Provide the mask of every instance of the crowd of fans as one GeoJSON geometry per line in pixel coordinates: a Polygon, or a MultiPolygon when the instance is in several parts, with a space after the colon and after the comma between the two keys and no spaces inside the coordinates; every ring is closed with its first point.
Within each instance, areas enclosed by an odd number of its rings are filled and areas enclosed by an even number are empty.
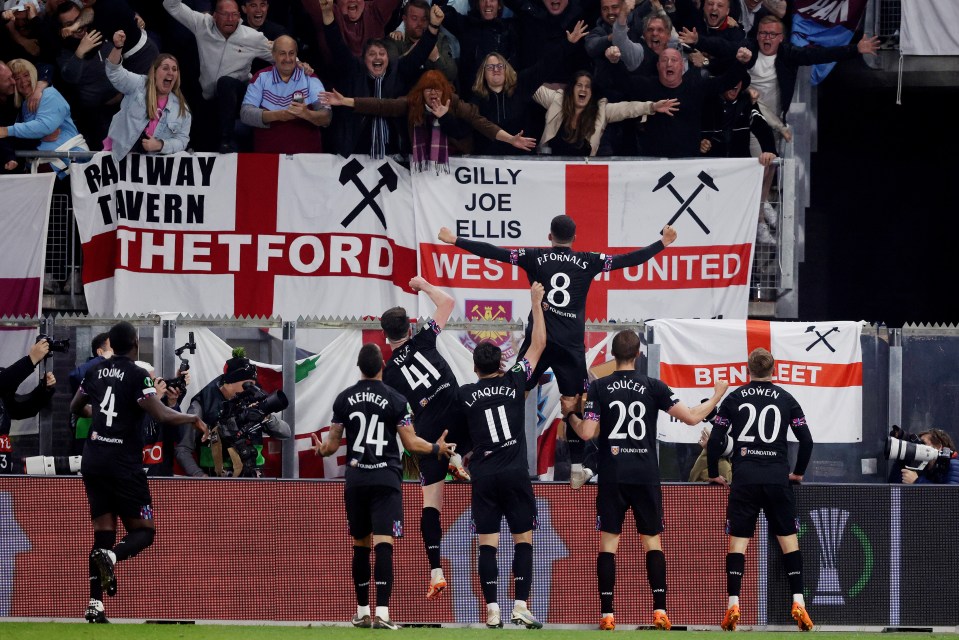
{"type": "MultiPolygon", "coordinates": [[[[710,156],[755,157],[768,168],[763,200],[768,200],[777,144],[791,136],[786,119],[799,67],[876,52],[879,40],[868,37],[848,46],[799,48],[788,43],[788,0],[486,0],[374,0],[162,0],[6,0],[0,26],[0,170],[25,171],[14,149],[173,153],[177,151],[370,154],[411,156],[416,168],[441,168],[450,154],[685,157],[710,156]]],[[[769,240],[776,213],[767,206],[760,220],[760,240],[769,240]]],[[[52,167],[62,176],[67,164],[58,160],[52,167]]]]}

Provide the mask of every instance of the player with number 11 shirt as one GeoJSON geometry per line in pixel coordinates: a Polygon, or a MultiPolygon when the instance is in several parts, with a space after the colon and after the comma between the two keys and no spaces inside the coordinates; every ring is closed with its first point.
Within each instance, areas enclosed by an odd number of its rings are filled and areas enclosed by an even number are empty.
{"type": "Polygon", "coordinates": [[[498,567],[496,558],[500,534],[501,519],[505,516],[514,544],[513,570],[515,598],[510,621],[531,628],[543,627],[528,608],[533,566],[532,533],[536,526],[536,504],[529,475],[525,429],[525,388],[547,341],[544,318],[543,286],[535,281],[531,287],[532,319],[531,343],[525,357],[520,357],[515,365],[504,373],[501,369],[502,350],[487,340],[478,344],[473,353],[474,370],[478,377],[477,382],[460,386],[458,398],[466,414],[473,449],[470,469],[472,476],[472,514],[474,530],[478,537],[478,572],[487,609],[487,628],[503,627],[497,596],[498,567]]]}

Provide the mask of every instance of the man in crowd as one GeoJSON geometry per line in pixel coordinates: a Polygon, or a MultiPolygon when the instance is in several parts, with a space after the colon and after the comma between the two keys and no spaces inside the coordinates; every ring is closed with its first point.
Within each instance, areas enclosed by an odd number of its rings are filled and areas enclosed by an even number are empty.
{"type": "Polygon", "coordinates": [[[148,36],[141,21],[126,0],[85,0],[83,12],[72,2],[62,4],[58,8],[62,29],[61,36],[81,39],[86,32],[95,31],[101,34],[109,41],[117,31],[123,31],[128,36],[123,48],[122,59],[122,66],[134,73],[146,75],[159,52],[157,46],[148,36]]]}
{"type": "Polygon", "coordinates": [[[458,399],[467,417],[470,437],[474,445],[471,465],[473,526],[478,538],[478,574],[487,609],[486,624],[489,628],[503,627],[497,595],[498,566],[496,559],[502,519],[504,515],[514,542],[513,575],[514,581],[514,604],[511,615],[511,623],[535,629],[543,627],[528,608],[533,568],[532,532],[536,525],[537,509],[528,470],[525,424],[525,388],[530,381],[546,346],[547,336],[544,318],[544,287],[535,281],[530,288],[532,307],[529,343],[525,353],[508,372],[501,371],[501,349],[488,341],[480,343],[473,351],[474,368],[479,381],[460,387],[458,399]]]}
{"type": "Polygon", "coordinates": [[[76,27],[80,14],[75,4],[69,1],[58,5],[58,16],[61,26],[68,31],[61,34],[61,47],[57,60],[60,73],[70,100],[71,112],[79,130],[93,150],[99,150],[107,134],[113,115],[117,112],[122,96],[107,78],[104,61],[113,49],[112,33],[107,34],[83,25],[76,27]]]}
{"type": "MultiPolygon", "coordinates": [[[[243,21],[245,25],[263,34],[271,43],[283,35],[291,35],[284,26],[274,21],[269,18],[269,0],[241,0],[240,8],[243,15],[243,21]]],[[[267,61],[257,58],[252,61],[251,70],[254,74],[269,66],[267,61]]]]}
{"type": "MultiPolygon", "coordinates": [[[[325,39],[338,63],[333,76],[333,86],[345,95],[356,97],[395,98],[405,95],[420,76],[419,70],[436,44],[439,30],[432,23],[441,24],[445,14],[437,7],[431,8],[431,23],[423,33],[419,44],[398,60],[391,60],[388,53],[388,43],[382,39],[372,39],[364,42],[359,57],[352,54],[335,23],[335,0],[319,0],[325,39]]],[[[352,108],[334,107],[332,131],[336,152],[345,157],[354,154],[367,154],[376,160],[409,147],[405,142],[408,137],[406,118],[391,118],[358,114],[352,108]]]]}
{"type": "MultiPolygon", "coordinates": [[[[409,0],[403,10],[403,24],[406,31],[401,40],[390,38],[387,42],[388,48],[391,58],[398,59],[409,54],[412,49],[416,47],[431,24],[431,15],[430,5],[424,0],[409,0]]],[[[455,83],[457,76],[457,67],[450,45],[446,36],[440,32],[437,37],[436,43],[430,51],[425,62],[420,67],[419,71],[436,70],[442,72],[451,83],[455,83]]],[[[454,11],[451,7],[445,11],[454,11]]]]}
{"type": "MultiPolygon", "coordinates": [[[[449,365],[437,349],[437,337],[445,326],[454,308],[453,298],[417,275],[408,283],[414,291],[425,293],[437,308],[428,323],[414,337],[410,320],[404,307],[394,307],[384,312],[380,322],[393,353],[383,372],[383,381],[404,396],[412,408],[416,434],[429,441],[436,440],[443,431],[450,431],[455,442],[463,445],[466,433],[464,418],[457,402],[458,383],[449,365]]],[[[432,600],[448,586],[441,565],[440,547],[442,538],[440,514],[443,501],[443,488],[448,471],[461,479],[469,480],[458,453],[448,461],[431,455],[419,456],[419,466],[423,503],[420,527],[431,571],[430,583],[425,597],[432,600]]]]}
{"type": "Polygon", "coordinates": [[[615,629],[614,608],[615,558],[626,513],[631,507],[646,556],[647,575],[653,598],[653,625],[658,629],[668,630],[672,627],[666,611],[666,563],[660,540],[663,524],[662,496],[657,448],[657,419],[659,410],[693,427],[708,417],[729,386],[725,381],[716,382],[712,398],[689,409],[664,382],[637,372],[635,367],[640,350],[640,338],[633,330],[623,330],[614,336],[611,351],[617,365],[614,373],[590,383],[582,420],[572,415],[569,423],[585,441],[598,437],[598,464],[597,527],[601,532],[597,571],[601,608],[600,630],[615,629]]]}
{"type": "Polygon", "coordinates": [[[253,150],[257,153],[323,153],[320,129],[331,122],[331,108],[319,104],[318,95],[325,89],[321,81],[297,65],[297,43],[291,36],[282,35],[273,41],[272,52],[275,63],[257,74],[247,88],[240,113],[242,122],[254,128],[253,150]]]}
{"type": "Polygon", "coordinates": [[[751,59],[751,52],[745,46],[737,51],[736,60],[722,76],[703,78],[698,68],[691,67],[684,73],[684,63],[681,53],[675,48],[668,47],[661,52],[657,61],[658,76],[656,79],[620,73],[620,78],[625,84],[627,95],[630,99],[658,101],[664,99],[678,99],[680,108],[671,118],[653,118],[648,120],[639,140],[640,153],[647,156],[673,158],[699,157],[700,153],[703,102],[710,96],[718,94],[731,88],[739,81],[745,64],[751,59]]]}
{"type": "Polygon", "coordinates": [[[107,623],[103,603],[103,592],[112,597],[117,593],[115,563],[132,558],[152,544],[156,535],[151,497],[142,463],[142,424],[145,413],[156,421],[171,426],[190,424],[207,438],[207,426],[198,416],[179,413],[163,405],[157,398],[153,382],[145,371],[134,363],[138,350],[137,330],[128,322],[121,322],[110,328],[109,337],[115,356],[88,371],[70,405],[72,413],[92,418],[91,431],[82,455],[81,471],[89,503],[94,533],[93,547],[89,556],[90,601],[84,617],[91,623],[107,623]],[[117,518],[122,520],[127,535],[116,544],[117,518]]]}
{"type": "Polygon", "coordinates": [[[726,528],[729,535],[729,551],[726,558],[728,608],[720,626],[725,630],[734,631],[740,618],[739,595],[745,564],[745,553],[750,539],[753,535],[760,510],[764,512],[771,534],[776,536],[783,553],[782,559],[793,598],[791,614],[801,631],[809,631],[814,627],[805,607],[803,590],[802,557],[798,541],[795,501],[791,484],[801,482],[812,453],[813,442],[802,408],[787,390],[771,382],[775,363],[772,353],[763,348],[756,348],[748,356],[749,383],[731,392],[719,408],[707,446],[708,473],[712,482],[726,485],[725,479],[719,474],[718,461],[723,451],[732,451],[733,482],[728,499],[726,528]],[[799,442],[799,449],[793,472],[788,472],[787,439],[790,429],[799,442]]]}
{"type": "MultiPolygon", "coordinates": [[[[440,241],[454,245],[478,256],[518,266],[525,271],[530,282],[541,282],[545,288],[545,309],[547,344],[541,358],[537,356],[534,370],[526,386],[529,391],[537,384],[541,375],[549,368],[553,370],[561,396],[562,413],[565,419],[569,413],[579,411],[587,381],[587,365],[585,357],[585,313],[587,296],[594,277],[599,274],[642,264],[669,246],[676,238],[676,230],[668,225],[662,229],[663,238],[639,250],[617,255],[573,251],[572,245],[576,237],[576,223],[570,216],[560,215],[552,218],[549,236],[550,248],[527,248],[511,250],[457,236],[449,229],[443,226],[438,235],[440,241]]],[[[584,444],[571,428],[566,433],[571,457],[571,485],[577,490],[592,476],[592,471],[582,466],[584,444]]],[[[517,354],[521,360],[530,347],[533,327],[532,311],[523,344],[517,354]]]]}
{"type": "Polygon", "coordinates": [[[263,33],[240,23],[240,13],[236,0],[218,0],[213,15],[201,13],[184,6],[181,0],[163,0],[163,5],[169,14],[194,34],[199,54],[200,68],[200,82],[204,103],[191,105],[194,114],[191,140],[196,150],[229,153],[238,151],[234,130],[241,104],[250,79],[251,65],[255,57],[273,63],[272,44],[263,33]],[[212,139],[218,132],[219,141],[212,139]]]}
{"type": "Polygon", "coordinates": [[[383,357],[378,345],[367,343],[361,348],[357,362],[362,378],[338,395],[333,405],[333,415],[329,432],[324,442],[313,433],[314,453],[327,457],[339,450],[345,429],[349,461],[346,466],[344,497],[350,535],[353,540],[352,573],[357,601],[357,612],[351,622],[356,627],[380,629],[398,629],[388,611],[393,581],[393,547],[395,538],[402,537],[403,512],[401,482],[402,472],[401,453],[397,443],[397,435],[410,453],[448,458],[455,450],[455,444],[445,442],[446,430],[442,432],[436,442],[430,442],[416,435],[411,422],[409,404],[401,395],[383,382],[383,357]],[[371,622],[369,602],[370,557],[371,543],[375,558],[376,610],[371,622]]]}

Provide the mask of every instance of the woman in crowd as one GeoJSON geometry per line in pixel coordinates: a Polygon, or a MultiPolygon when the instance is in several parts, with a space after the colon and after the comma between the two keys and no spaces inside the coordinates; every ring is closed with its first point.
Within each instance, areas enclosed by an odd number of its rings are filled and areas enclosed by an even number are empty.
{"type": "Polygon", "coordinates": [[[122,31],[117,31],[113,37],[114,48],[106,60],[106,74],[113,86],[124,95],[119,112],[113,117],[107,138],[104,142],[104,150],[112,151],[117,158],[124,158],[129,152],[162,154],[170,154],[185,150],[188,146],[192,116],[180,88],[179,64],[174,56],[164,53],[156,57],[151,66],[147,76],[135,74],[121,67],[122,51],[127,35],[122,31]]]}
{"type": "Polygon", "coordinates": [[[450,146],[461,153],[470,153],[472,149],[471,127],[488,138],[505,142],[519,149],[530,150],[535,146],[535,139],[522,136],[522,132],[512,135],[479,114],[476,107],[459,99],[446,77],[440,71],[432,70],[424,73],[412,90],[404,97],[391,99],[346,97],[335,91],[321,93],[321,103],[332,106],[343,106],[353,108],[359,113],[387,117],[406,116],[409,138],[412,142],[412,157],[411,168],[415,171],[449,171],[448,159],[450,146]]]}
{"type": "MultiPolygon", "coordinates": [[[[508,57],[497,51],[489,52],[483,59],[476,72],[470,101],[478,108],[480,114],[505,130],[524,130],[529,128],[525,120],[529,115],[533,101],[533,93],[553,71],[563,68],[566,46],[554,55],[543,55],[539,62],[518,73],[510,63],[508,57]]],[[[476,139],[475,153],[481,155],[516,155],[516,150],[498,141],[476,139]]],[[[589,32],[583,21],[579,21],[570,32],[565,32],[570,49],[589,32]]]]}
{"type": "Polygon", "coordinates": [[[671,115],[680,107],[677,99],[670,99],[653,102],[630,101],[610,103],[604,98],[598,98],[592,91],[592,75],[584,70],[576,73],[571,84],[564,90],[551,89],[544,84],[534,94],[533,99],[547,110],[544,129],[539,145],[540,151],[560,156],[595,156],[599,148],[600,139],[608,123],[660,113],[671,115]]]}
{"type": "MultiPolygon", "coordinates": [[[[40,140],[37,150],[50,151],[87,151],[88,147],[83,137],[78,131],[72,119],[69,105],[62,95],[53,87],[48,87],[43,91],[41,100],[35,112],[29,109],[27,102],[37,86],[37,70],[33,63],[24,59],[14,59],[7,64],[12,73],[16,88],[14,103],[20,110],[16,123],[8,127],[0,127],[0,138],[9,137],[40,140]]],[[[69,161],[54,158],[50,162],[59,178],[65,177],[69,161]]],[[[8,171],[16,168],[16,160],[10,160],[5,167],[8,171]]]]}

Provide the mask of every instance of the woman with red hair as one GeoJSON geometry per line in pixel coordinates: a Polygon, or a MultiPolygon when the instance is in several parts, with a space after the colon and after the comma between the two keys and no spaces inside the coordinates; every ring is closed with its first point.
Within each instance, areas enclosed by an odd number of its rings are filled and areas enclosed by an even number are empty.
{"type": "Polygon", "coordinates": [[[490,139],[505,142],[519,149],[530,151],[536,144],[535,138],[523,137],[522,132],[512,135],[480,115],[476,107],[460,99],[453,91],[453,87],[441,72],[432,70],[424,73],[407,96],[393,99],[363,98],[345,97],[335,90],[321,93],[320,100],[323,105],[353,107],[357,113],[386,117],[406,116],[412,154],[411,167],[413,171],[449,171],[448,157],[450,144],[461,153],[469,153],[472,149],[471,128],[490,139]]]}

